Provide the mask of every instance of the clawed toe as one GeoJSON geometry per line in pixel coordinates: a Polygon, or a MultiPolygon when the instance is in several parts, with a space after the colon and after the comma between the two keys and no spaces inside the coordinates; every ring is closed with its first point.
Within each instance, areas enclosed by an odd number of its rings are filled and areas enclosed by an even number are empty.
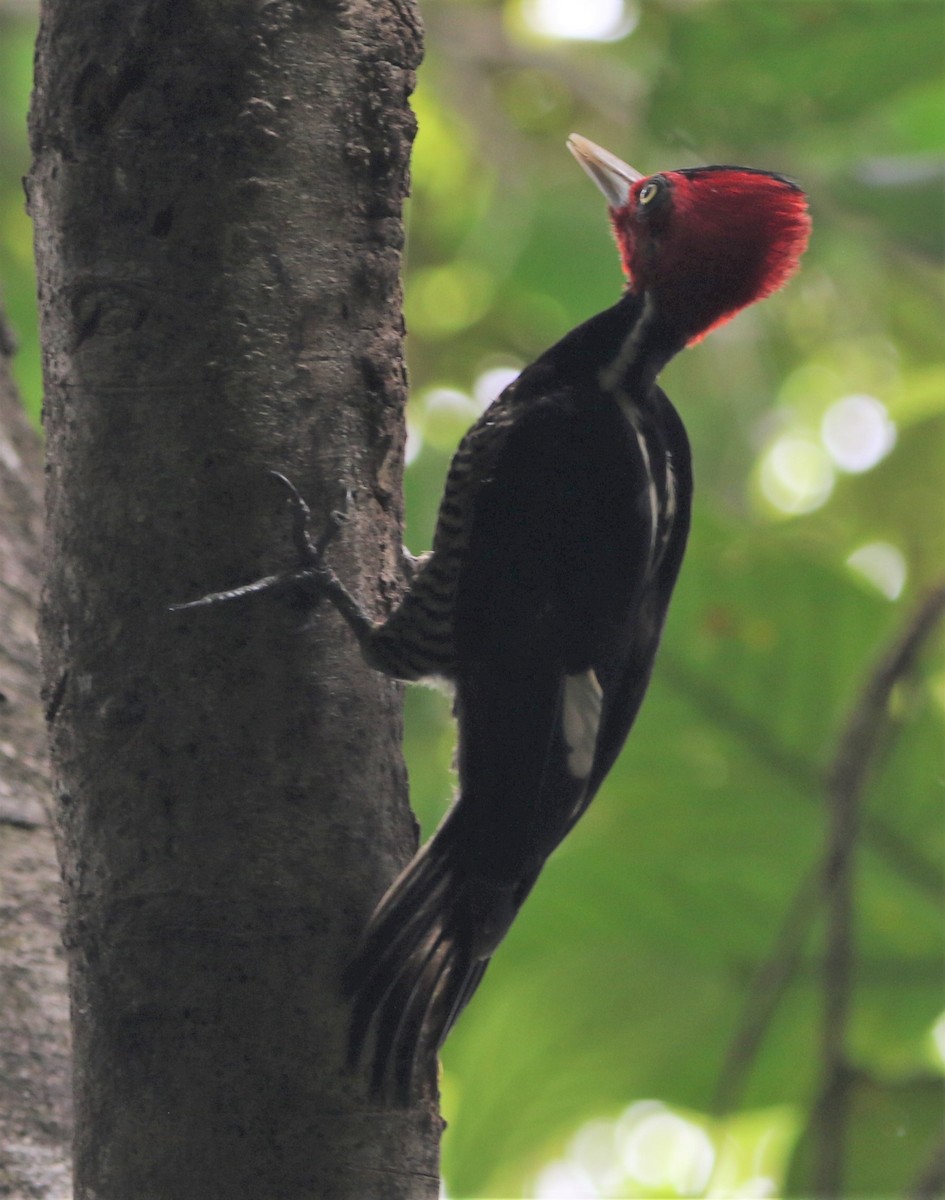
{"type": "Polygon", "coordinates": [[[346,489],[342,507],[330,512],[324,528],[317,539],[313,540],[310,532],[311,509],[292,482],[282,473],[272,470],[268,474],[288,491],[288,501],[292,508],[293,523],[292,536],[301,562],[318,566],[331,543],[340,531],[348,517],[348,513],[353,501],[354,495],[352,489],[346,489]]]}
{"type": "Polygon", "coordinates": [[[323,566],[323,558],[330,544],[344,525],[354,498],[352,490],[346,490],[342,507],[331,511],[322,532],[315,541],[310,535],[311,509],[290,479],[278,471],[270,470],[267,474],[286,489],[288,502],[292,510],[292,539],[300,561],[293,570],[277,573],[236,588],[208,594],[194,601],[171,605],[169,611],[180,612],[205,607],[266,592],[281,594],[298,593],[311,594],[314,602],[322,591],[335,589],[336,585],[333,574],[323,566]]]}

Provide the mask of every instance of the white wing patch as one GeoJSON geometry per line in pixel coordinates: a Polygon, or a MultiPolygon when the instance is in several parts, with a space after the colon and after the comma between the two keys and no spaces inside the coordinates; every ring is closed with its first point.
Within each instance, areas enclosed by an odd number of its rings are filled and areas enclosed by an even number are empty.
{"type": "Polygon", "coordinates": [[[602,709],[602,690],[593,668],[583,672],[566,677],[563,706],[563,736],[568,749],[567,760],[568,771],[575,779],[585,779],[589,776],[593,763],[602,709]]]}
{"type": "Polygon", "coordinates": [[[671,526],[675,518],[677,506],[677,495],[676,478],[671,455],[667,451],[665,468],[666,474],[665,484],[666,488],[666,522],[671,526]]]}

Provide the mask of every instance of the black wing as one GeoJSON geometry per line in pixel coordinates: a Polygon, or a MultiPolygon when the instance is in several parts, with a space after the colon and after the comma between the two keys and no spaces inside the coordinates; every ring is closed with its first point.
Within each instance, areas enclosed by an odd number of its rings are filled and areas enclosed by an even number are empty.
{"type": "Polygon", "coordinates": [[[479,983],[490,959],[551,852],[586,806],[603,776],[601,750],[613,762],[643,694],[652,656],[635,652],[637,617],[648,608],[657,543],[652,484],[645,447],[622,412],[602,395],[565,392],[532,403],[503,430],[485,478],[477,480],[471,524],[454,606],[460,794],[437,833],[410,863],[381,901],[345,977],[354,1002],[349,1046],[354,1061],[374,1027],[373,1087],[380,1091],[389,1079],[399,1102],[409,1103],[415,1064],[422,1054],[436,1051],[479,983]],[[629,717],[616,709],[629,703],[629,717]]]}
{"type": "Polygon", "coordinates": [[[655,388],[652,394],[653,411],[659,419],[646,424],[649,462],[658,473],[656,479],[661,515],[656,548],[649,579],[625,632],[626,636],[609,674],[608,695],[599,736],[594,766],[588,786],[587,801],[594,796],[620,753],[646,693],[669,604],[682,562],[689,533],[693,484],[689,443],[685,428],[675,409],[660,388],[655,388]]]}
{"type": "Polygon", "coordinates": [[[634,616],[647,594],[654,543],[652,492],[648,465],[635,430],[616,405],[603,396],[565,394],[535,403],[510,429],[489,478],[481,483],[457,594],[454,629],[457,658],[457,714],[460,732],[460,789],[467,863],[491,879],[532,881],[542,863],[586,804],[598,733],[632,638],[634,616]]]}

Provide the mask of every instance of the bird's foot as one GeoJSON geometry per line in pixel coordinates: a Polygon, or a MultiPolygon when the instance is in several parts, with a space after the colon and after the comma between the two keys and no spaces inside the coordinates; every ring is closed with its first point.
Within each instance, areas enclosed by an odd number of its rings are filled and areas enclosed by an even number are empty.
{"type": "Polygon", "coordinates": [[[267,592],[301,595],[313,604],[324,591],[330,593],[339,586],[336,577],[322,562],[326,551],[345,523],[354,496],[350,490],[346,491],[343,504],[339,509],[332,510],[320,535],[314,540],[310,534],[311,510],[293,483],[284,474],[270,470],[269,475],[288,491],[288,502],[292,510],[292,537],[298,556],[298,565],[293,569],[266,576],[236,588],[209,593],[195,600],[170,606],[170,611],[179,612],[214,606],[218,604],[267,592]]]}
{"type": "Polygon", "coordinates": [[[269,476],[281,484],[288,492],[287,500],[292,509],[292,530],[293,540],[301,562],[317,567],[321,566],[324,554],[347,520],[350,507],[353,501],[353,494],[350,489],[346,490],[342,506],[331,511],[324,529],[316,541],[310,535],[311,509],[292,482],[280,472],[270,471],[269,476]]]}

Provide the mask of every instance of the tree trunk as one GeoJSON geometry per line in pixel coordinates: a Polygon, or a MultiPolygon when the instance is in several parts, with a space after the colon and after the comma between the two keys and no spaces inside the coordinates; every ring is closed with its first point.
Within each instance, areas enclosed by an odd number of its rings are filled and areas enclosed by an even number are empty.
{"type": "Polygon", "coordinates": [[[66,972],[59,933],[59,876],[48,812],[49,778],[39,691],[39,657],[35,631],[41,533],[42,462],[40,441],[25,417],[7,368],[12,345],[0,314],[0,898],[0,1148],[0,1195],[65,1200],[71,1195],[69,1157],[71,1110],[66,972]]]}
{"type": "Polygon", "coordinates": [[[285,499],[266,471],[284,471],[311,502],[318,521],[351,490],[351,516],[330,555],[337,572],[380,611],[399,589],[404,382],[400,314],[401,211],[413,125],[407,104],[421,39],[410,0],[45,0],[39,37],[29,193],[36,233],[46,394],[47,530],[41,640],[64,880],[75,1042],[76,1196],[81,1200],[436,1196],[438,1121],[431,1078],[414,1110],[384,1113],[368,1101],[363,1080],[343,1065],[347,1011],[338,986],[341,969],[376,899],[416,844],[400,750],[401,698],[398,686],[365,668],[343,623],[325,604],[311,614],[269,597],[172,617],[167,606],[294,563],[285,499]]]}

